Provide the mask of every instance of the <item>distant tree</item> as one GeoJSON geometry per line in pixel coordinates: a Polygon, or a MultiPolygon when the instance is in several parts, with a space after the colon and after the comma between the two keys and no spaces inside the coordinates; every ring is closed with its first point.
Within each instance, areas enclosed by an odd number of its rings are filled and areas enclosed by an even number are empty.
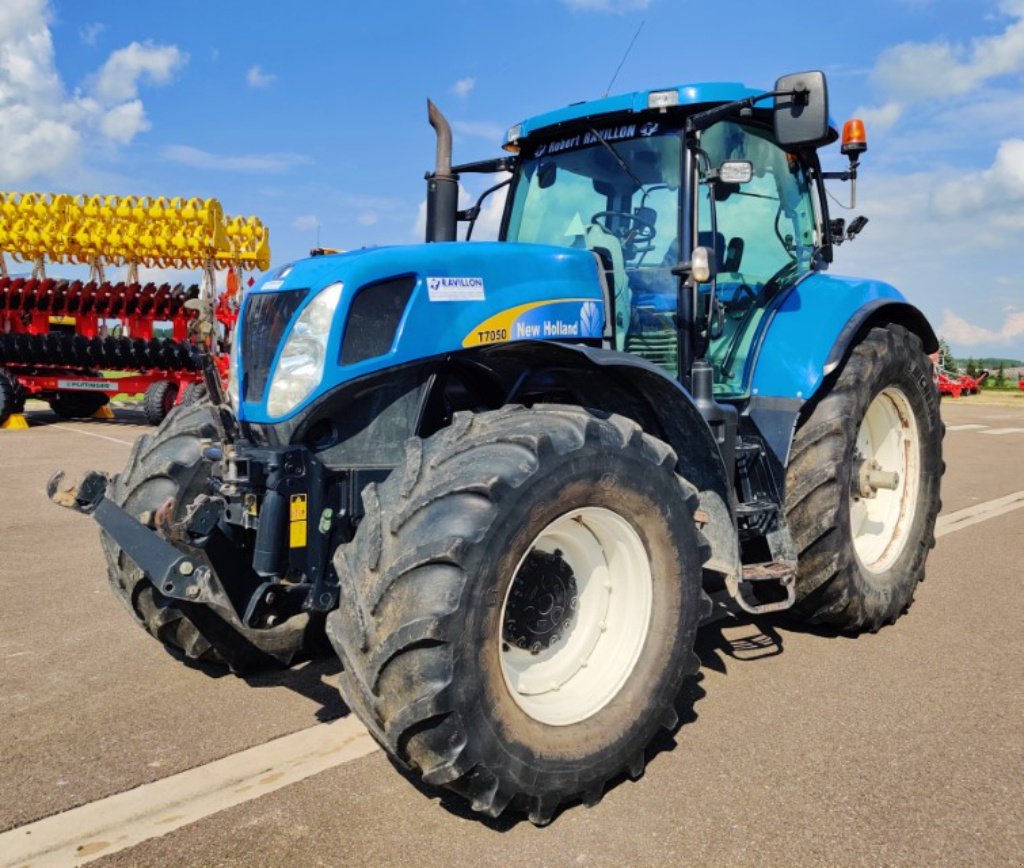
{"type": "Polygon", "coordinates": [[[1005,367],[1004,363],[1000,360],[995,379],[995,384],[996,388],[1002,388],[1006,385],[1005,367]]]}
{"type": "Polygon", "coordinates": [[[956,365],[956,361],[952,354],[948,343],[943,336],[939,336],[938,340],[939,346],[939,362],[945,367],[951,369],[955,369],[956,365]]]}
{"type": "Polygon", "coordinates": [[[969,376],[974,377],[978,375],[979,371],[975,359],[972,357],[968,359],[966,368],[966,372],[969,376]]]}

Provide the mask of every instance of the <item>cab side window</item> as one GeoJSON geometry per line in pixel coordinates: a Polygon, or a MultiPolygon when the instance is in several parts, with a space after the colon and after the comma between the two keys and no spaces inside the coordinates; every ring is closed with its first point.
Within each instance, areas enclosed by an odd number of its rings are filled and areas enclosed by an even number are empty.
{"type": "MultiPolygon", "coordinates": [[[[724,395],[743,395],[748,384],[747,370],[752,342],[767,305],[777,292],[810,270],[814,251],[819,242],[817,221],[807,177],[800,162],[773,143],[767,130],[725,121],[710,128],[702,136],[701,145],[714,169],[727,160],[748,160],[754,168],[750,183],[717,188],[714,203],[718,231],[715,246],[719,263],[728,269],[719,275],[719,290],[725,316],[723,333],[712,341],[709,356],[716,369],[716,391],[724,395]]],[[[707,186],[702,188],[699,200],[698,227],[701,239],[711,239],[711,203],[707,186]]]]}

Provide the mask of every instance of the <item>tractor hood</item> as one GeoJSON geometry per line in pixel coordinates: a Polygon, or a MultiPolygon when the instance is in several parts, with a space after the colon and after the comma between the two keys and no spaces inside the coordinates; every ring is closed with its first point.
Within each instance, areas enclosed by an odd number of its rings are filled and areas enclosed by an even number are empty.
{"type": "Polygon", "coordinates": [[[599,341],[604,331],[604,294],[599,262],[591,251],[532,244],[482,242],[474,243],[440,243],[370,249],[303,260],[269,271],[244,297],[232,362],[237,376],[239,418],[255,423],[270,424],[290,419],[328,390],[377,371],[486,344],[522,340],[599,341]],[[281,404],[282,385],[274,386],[275,374],[305,367],[303,386],[290,386],[289,399],[281,404]],[[307,372],[319,365],[323,370],[310,390],[296,400],[312,377],[307,372]]]}

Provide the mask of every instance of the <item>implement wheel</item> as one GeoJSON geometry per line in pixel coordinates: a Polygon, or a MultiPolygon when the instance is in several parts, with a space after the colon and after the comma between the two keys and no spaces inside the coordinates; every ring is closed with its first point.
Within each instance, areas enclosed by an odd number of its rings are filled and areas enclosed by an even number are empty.
{"type": "Polygon", "coordinates": [[[54,413],[64,419],[87,418],[91,416],[98,410],[109,403],[109,397],[103,393],[80,391],[62,391],[57,393],[49,400],[49,404],[54,413]]]}
{"type": "Polygon", "coordinates": [[[150,384],[146,390],[142,404],[143,413],[148,423],[155,426],[160,424],[167,416],[174,407],[178,392],[178,384],[168,381],[157,381],[150,384]]]}
{"type": "MultiPolygon", "coordinates": [[[[304,649],[306,632],[322,631],[322,622],[312,626],[307,615],[300,615],[273,629],[251,630],[236,619],[226,620],[219,610],[163,596],[105,533],[100,533],[109,568],[109,579],[117,596],[144,629],[167,646],[183,653],[187,658],[221,664],[240,674],[271,665],[287,665],[304,649]]],[[[201,453],[201,441],[217,438],[212,405],[206,402],[175,410],[153,434],[144,435],[135,442],[125,470],[113,480],[108,495],[112,501],[152,528],[156,511],[171,498],[175,499],[173,519],[180,520],[188,504],[199,494],[206,492],[212,465],[201,453]]],[[[210,564],[202,550],[182,547],[195,561],[210,564]]]]}
{"type": "Polygon", "coordinates": [[[702,564],[709,550],[694,522],[697,493],[675,473],[676,457],[671,448],[620,416],[600,418],[578,408],[549,406],[457,415],[450,427],[425,440],[409,440],[405,462],[381,485],[363,489],[366,514],[353,541],[340,547],[334,561],[342,589],[340,607],[328,616],[328,633],[343,662],[341,685],[345,699],[391,756],[431,784],[444,786],[465,796],[475,810],[497,817],[506,807],[526,812],[535,824],[547,823],[562,803],[577,799],[596,804],[608,782],[624,771],[636,778],[643,772],[645,748],[660,729],[676,727],[675,699],[685,678],[698,668],[692,648],[697,624],[709,605],[701,590],[702,564]]]}
{"type": "Polygon", "coordinates": [[[834,382],[798,426],[787,474],[786,512],[799,552],[795,615],[809,622],[827,624],[847,632],[874,631],[896,620],[909,607],[934,541],[934,524],[940,507],[939,481],[944,469],[941,446],[944,431],[929,361],[917,336],[897,324],[873,328],[849,355],[834,382]]]}
{"type": "Polygon", "coordinates": [[[20,413],[24,410],[24,400],[16,378],[0,367],[0,426],[13,414],[20,413]]]}

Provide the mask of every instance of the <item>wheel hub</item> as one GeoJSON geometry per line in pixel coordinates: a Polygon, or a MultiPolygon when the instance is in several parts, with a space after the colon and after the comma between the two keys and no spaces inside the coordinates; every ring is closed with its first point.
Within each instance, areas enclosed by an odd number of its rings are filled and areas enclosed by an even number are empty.
{"type": "Polygon", "coordinates": [[[534,549],[525,559],[510,590],[506,607],[503,640],[507,644],[536,654],[558,642],[565,629],[571,622],[578,604],[578,593],[575,575],[558,548],[552,553],[534,549]]]}

